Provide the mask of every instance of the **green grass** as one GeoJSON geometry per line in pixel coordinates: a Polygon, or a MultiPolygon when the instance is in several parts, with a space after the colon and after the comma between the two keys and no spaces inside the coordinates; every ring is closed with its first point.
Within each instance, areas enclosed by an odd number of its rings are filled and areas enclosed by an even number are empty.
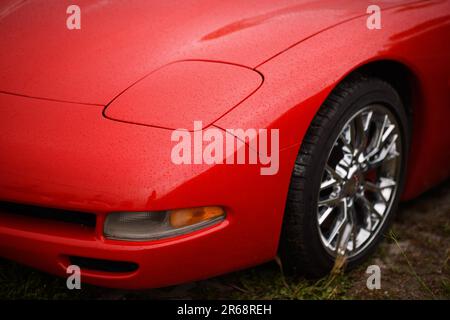
{"type": "Polygon", "coordinates": [[[70,298],[74,295],[65,288],[64,288],[62,279],[55,278],[21,266],[14,263],[1,260],[0,271],[0,299],[66,299],[70,298]]]}
{"type": "Polygon", "coordinates": [[[279,272],[278,274],[254,272],[250,272],[242,276],[239,281],[241,284],[240,289],[233,294],[232,298],[237,299],[328,299],[343,299],[350,298],[345,294],[350,286],[348,277],[341,275],[330,276],[317,281],[313,281],[304,279],[284,278],[279,272]]]}
{"type": "Polygon", "coordinates": [[[350,284],[347,276],[339,274],[314,281],[298,278],[284,277],[278,266],[274,263],[270,263],[254,268],[234,273],[202,283],[184,292],[177,291],[177,287],[172,287],[159,289],[139,291],[126,291],[103,288],[82,284],[82,290],[68,290],[64,279],[45,274],[9,261],[0,261],[0,300],[22,299],[135,299],[186,298],[229,299],[347,299],[346,292],[350,284]]]}

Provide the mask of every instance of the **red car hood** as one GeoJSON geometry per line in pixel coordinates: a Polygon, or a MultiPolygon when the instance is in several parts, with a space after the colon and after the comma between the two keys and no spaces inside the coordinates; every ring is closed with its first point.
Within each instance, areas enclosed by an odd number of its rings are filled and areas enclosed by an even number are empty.
{"type": "MultiPolygon", "coordinates": [[[[321,1],[261,0],[232,1],[214,0],[155,1],[141,0],[114,1],[106,0],[93,1],[81,0],[76,2],[81,9],[81,30],[68,30],[66,26],[67,8],[73,1],[49,1],[3,0],[0,4],[0,92],[65,101],[104,105],[135,82],[159,67],[173,61],[185,59],[205,59],[229,62],[254,67],[296,43],[342,21],[365,14],[370,1],[326,0],[321,1]]],[[[380,6],[391,6],[406,1],[402,0],[376,1],[380,6]]],[[[362,32],[367,32],[365,26],[361,26],[362,32]]]]}

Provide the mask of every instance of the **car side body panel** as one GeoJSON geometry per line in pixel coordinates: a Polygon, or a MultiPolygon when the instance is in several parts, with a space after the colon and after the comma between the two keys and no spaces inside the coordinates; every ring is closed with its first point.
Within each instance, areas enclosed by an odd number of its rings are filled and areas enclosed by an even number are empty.
{"type": "Polygon", "coordinates": [[[320,106],[334,87],[350,73],[364,65],[379,61],[394,61],[403,65],[412,72],[412,105],[408,106],[413,114],[411,149],[409,160],[408,180],[403,199],[410,199],[447,178],[450,173],[450,136],[447,120],[450,115],[450,43],[444,40],[450,38],[450,1],[441,2],[437,1],[421,5],[412,5],[383,11],[382,20],[383,25],[381,30],[369,30],[365,28],[366,18],[354,19],[306,40],[256,69],[265,76],[265,82],[261,89],[237,108],[215,123],[222,128],[233,126],[245,128],[281,128],[280,147],[300,145],[309,124],[320,106]],[[277,91],[276,95],[269,94],[277,91]]]}

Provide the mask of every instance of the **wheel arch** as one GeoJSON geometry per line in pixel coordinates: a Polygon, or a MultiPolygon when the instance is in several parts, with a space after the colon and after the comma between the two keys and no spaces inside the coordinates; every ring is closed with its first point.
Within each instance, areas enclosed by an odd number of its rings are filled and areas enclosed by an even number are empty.
{"type": "Polygon", "coordinates": [[[359,67],[352,72],[358,72],[368,76],[373,76],[381,79],[387,82],[393,86],[399,94],[405,108],[406,112],[410,119],[412,125],[414,118],[418,117],[420,118],[419,104],[422,99],[422,93],[421,93],[419,77],[415,73],[412,68],[401,62],[394,60],[378,60],[370,62],[359,67]]]}
{"type": "MultiPolygon", "coordinates": [[[[412,149],[414,142],[413,136],[420,136],[423,129],[419,120],[426,116],[427,110],[424,103],[425,99],[424,92],[421,85],[420,77],[413,67],[399,60],[393,59],[379,59],[377,60],[372,60],[357,66],[336,83],[335,87],[356,73],[362,74],[367,76],[380,78],[390,84],[398,93],[402,101],[408,120],[410,143],[410,149],[408,158],[413,157],[412,149]]],[[[408,189],[410,174],[410,170],[406,171],[405,191],[408,189]]]]}

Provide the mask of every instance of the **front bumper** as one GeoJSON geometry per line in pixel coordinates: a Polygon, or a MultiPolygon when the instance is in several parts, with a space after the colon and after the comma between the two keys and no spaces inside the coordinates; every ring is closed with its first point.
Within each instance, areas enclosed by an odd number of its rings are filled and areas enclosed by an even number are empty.
{"type": "MultiPolygon", "coordinates": [[[[71,264],[70,257],[83,257],[114,261],[134,262],[138,266],[137,270],[130,272],[109,272],[81,269],[82,281],[102,286],[120,288],[128,288],[132,289],[164,286],[192,280],[204,278],[233,270],[237,267],[242,267],[240,258],[238,263],[231,261],[229,253],[231,247],[236,248],[238,240],[232,241],[230,231],[230,222],[226,221],[218,225],[193,234],[168,240],[143,243],[135,243],[105,240],[102,235],[82,228],[64,223],[49,222],[31,218],[25,219],[2,214],[0,230],[0,254],[4,257],[61,276],[67,276],[66,269],[71,264]]],[[[253,257],[248,263],[257,263],[261,261],[261,257],[253,257]]]]}
{"type": "Polygon", "coordinates": [[[103,107],[50,101],[0,94],[0,107],[2,114],[0,125],[0,200],[46,207],[94,213],[97,221],[95,231],[60,222],[52,222],[0,213],[0,255],[60,276],[65,276],[70,256],[137,263],[139,269],[126,273],[118,273],[82,270],[82,281],[103,286],[123,288],[145,288],[162,286],[205,278],[261,263],[274,257],[277,249],[287,189],[298,146],[286,148],[280,153],[280,171],[275,176],[261,176],[258,165],[174,165],[170,158],[171,147],[170,130],[160,129],[108,120],[102,117],[103,107]],[[102,233],[103,221],[107,212],[161,210],[201,206],[220,205],[227,210],[227,219],[218,225],[186,235],[164,240],[141,242],[114,241],[105,239],[102,233]]]}

